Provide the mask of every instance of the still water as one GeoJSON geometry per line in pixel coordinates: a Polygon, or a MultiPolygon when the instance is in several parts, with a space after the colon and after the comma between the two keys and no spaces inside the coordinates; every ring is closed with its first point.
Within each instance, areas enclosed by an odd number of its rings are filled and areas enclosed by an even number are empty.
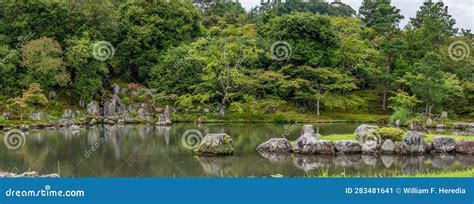
{"type": "MultiPolygon", "coordinates": [[[[351,155],[341,156],[312,156],[282,155],[260,155],[255,149],[257,145],[273,137],[285,137],[293,141],[300,135],[301,124],[208,124],[178,123],[170,127],[158,127],[142,125],[108,126],[103,125],[83,128],[79,131],[73,131],[64,129],[50,130],[35,130],[27,133],[24,146],[14,150],[8,149],[0,143],[0,171],[20,172],[31,171],[36,171],[41,174],[58,173],[63,177],[255,177],[267,177],[278,174],[288,177],[316,176],[329,175],[377,175],[384,174],[388,175],[396,173],[413,174],[417,172],[435,171],[449,169],[463,169],[474,165],[474,158],[462,155],[388,156],[351,155]],[[224,132],[234,137],[235,152],[234,156],[216,157],[202,157],[194,155],[193,151],[189,149],[201,134],[224,132]]],[[[353,133],[358,124],[314,124],[315,129],[322,135],[353,133]]]]}

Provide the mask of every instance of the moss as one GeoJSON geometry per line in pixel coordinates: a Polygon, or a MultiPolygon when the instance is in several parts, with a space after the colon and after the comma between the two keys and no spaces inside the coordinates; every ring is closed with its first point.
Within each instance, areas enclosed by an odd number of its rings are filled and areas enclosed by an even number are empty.
{"type": "Polygon", "coordinates": [[[375,136],[377,136],[381,138],[383,140],[389,139],[393,141],[402,141],[405,134],[405,133],[402,129],[398,128],[390,127],[383,127],[385,128],[380,128],[375,130],[374,132],[370,133],[368,137],[371,138],[375,136]]]}

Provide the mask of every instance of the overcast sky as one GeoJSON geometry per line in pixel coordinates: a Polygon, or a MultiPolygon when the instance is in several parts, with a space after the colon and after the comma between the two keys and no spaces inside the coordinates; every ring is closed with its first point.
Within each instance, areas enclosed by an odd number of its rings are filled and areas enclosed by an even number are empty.
{"type": "MultiPolygon", "coordinates": [[[[474,0],[443,0],[447,6],[448,4],[449,12],[456,20],[456,27],[461,28],[466,28],[470,29],[474,31],[474,0]]],[[[402,27],[408,22],[410,17],[414,17],[417,11],[424,1],[425,0],[392,0],[392,2],[397,8],[401,9],[401,12],[405,17],[401,24],[402,27]]],[[[247,10],[260,4],[261,0],[240,0],[240,2],[247,10]]],[[[350,5],[353,9],[357,11],[361,4],[362,0],[341,0],[342,2],[350,5]]],[[[328,0],[330,2],[334,0],[328,0]]]]}

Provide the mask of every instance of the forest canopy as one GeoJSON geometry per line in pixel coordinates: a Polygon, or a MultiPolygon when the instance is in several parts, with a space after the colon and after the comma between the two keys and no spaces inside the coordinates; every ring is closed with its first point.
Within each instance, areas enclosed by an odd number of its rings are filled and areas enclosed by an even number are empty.
{"type": "MultiPolygon", "coordinates": [[[[419,114],[429,117],[446,111],[453,115],[474,116],[474,59],[470,51],[473,47],[473,35],[469,29],[456,29],[456,20],[449,14],[449,8],[440,1],[425,1],[404,28],[399,24],[405,18],[390,0],[365,0],[359,9],[341,3],[337,5],[315,0],[304,2],[296,0],[278,4],[266,4],[247,11],[239,3],[204,1],[195,2],[181,1],[122,1],[104,0],[99,2],[91,1],[17,1],[0,4],[0,103],[32,106],[32,110],[48,106],[48,99],[41,97],[40,102],[21,104],[23,97],[42,92],[47,96],[54,92],[67,99],[66,105],[81,106],[93,100],[102,101],[113,83],[137,84],[150,90],[154,102],[163,105],[171,105],[180,110],[190,110],[205,106],[222,116],[227,113],[265,114],[291,110],[320,115],[330,112],[392,114],[392,120],[401,120],[419,114]]],[[[0,110],[11,111],[7,105],[0,105],[0,110]]]]}

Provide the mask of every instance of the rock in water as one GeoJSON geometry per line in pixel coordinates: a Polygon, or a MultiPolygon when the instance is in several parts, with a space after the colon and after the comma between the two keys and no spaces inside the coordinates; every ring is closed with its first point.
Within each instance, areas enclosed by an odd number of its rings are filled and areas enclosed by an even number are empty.
{"type": "Polygon", "coordinates": [[[220,133],[218,134],[206,134],[206,135],[201,142],[198,147],[196,151],[198,154],[203,155],[228,155],[233,154],[234,151],[233,146],[233,138],[225,133],[220,133]]]}
{"type": "Polygon", "coordinates": [[[172,122],[169,117],[169,106],[166,106],[165,110],[161,113],[159,120],[156,124],[158,126],[168,126],[172,125],[172,122]]]}
{"type": "Polygon", "coordinates": [[[73,125],[75,123],[72,120],[68,119],[61,119],[56,122],[56,126],[63,127],[68,127],[73,125]]]}
{"type": "Polygon", "coordinates": [[[295,142],[294,148],[293,149],[294,153],[299,154],[314,154],[316,151],[316,146],[317,140],[315,137],[311,136],[308,136],[311,134],[307,133],[309,134],[304,134],[298,138],[295,142]]]}
{"type": "Polygon", "coordinates": [[[334,144],[330,141],[326,140],[318,140],[315,145],[315,152],[316,154],[329,155],[335,155],[336,151],[334,144]]]}
{"type": "Polygon", "coordinates": [[[360,125],[354,132],[355,136],[356,134],[356,139],[360,142],[364,142],[369,134],[379,128],[378,126],[368,125],[363,124],[365,125],[360,125]]]}
{"type": "Polygon", "coordinates": [[[454,139],[450,137],[442,136],[436,136],[434,139],[433,144],[434,145],[432,145],[435,151],[436,152],[441,153],[445,153],[454,151],[456,147],[456,143],[454,139]]]}
{"type": "Polygon", "coordinates": [[[335,147],[338,154],[356,154],[361,152],[361,146],[357,141],[349,140],[340,140],[335,143],[335,147]]]}
{"type": "Polygon", "coordinates": [[[393,141],[389,139],[388,139],[384,141],[381,147],[381,150],[383,154],[391,154],[395,153],[396,149],[395,145],[393,141]]]}
{"type": "Polygon", "coordinates": [[[312,136],[316,135],[315,134],[315,132],[313,126],[309,124],[307,124],[303,126],[301,133],[301,135],[312,136]]]}
{"type": "Polygon", "coordinates": [[[409,129],[413,131],[417,131],[424,132],[428,130],[423,126],[423,124],[416,120],[415,120],[411,122],[409,128],[409,129]]]}
{"type": "Polygon", "coordinates": [[[474,141],[468,141],[460,140],[462,141],[458,141],[457,145],[456,143],[456,149],[455,147],[456,153],[458,153],[472,155],[474,154],[474,141]]]}
{"type": "Polygon", "coordinates": [[[278,153],[289,153],[291,150],[291,145],[289,141],[285,138],[271,138],[271,139],[261,144],[257,147],[257,151],[259,152],[278,153]]]}
{"type": "Polygon", "coordinates": [[[91,102],[87,104],[87,113],[90,115],[98,115],[96,116],[100,115],[99,106],[97,102],[93,100],[91,102]]]}
{"type": "Polygon", "coordinates": [[[362,145],[361,150],[363,154],[376,154],[378,152],[377,147],[377,142],[370,140],[368,141],[367,141],[362,145]]]}
{"type": "Polygon", "coordinates": [[[402,142],[400,146],[400,150],[401,154],[416,155],[424,154],[425,152],[425,145],[423,137],[423,134],[416,132],[411,131],[407,132],[405,137],[402,142]]]}

